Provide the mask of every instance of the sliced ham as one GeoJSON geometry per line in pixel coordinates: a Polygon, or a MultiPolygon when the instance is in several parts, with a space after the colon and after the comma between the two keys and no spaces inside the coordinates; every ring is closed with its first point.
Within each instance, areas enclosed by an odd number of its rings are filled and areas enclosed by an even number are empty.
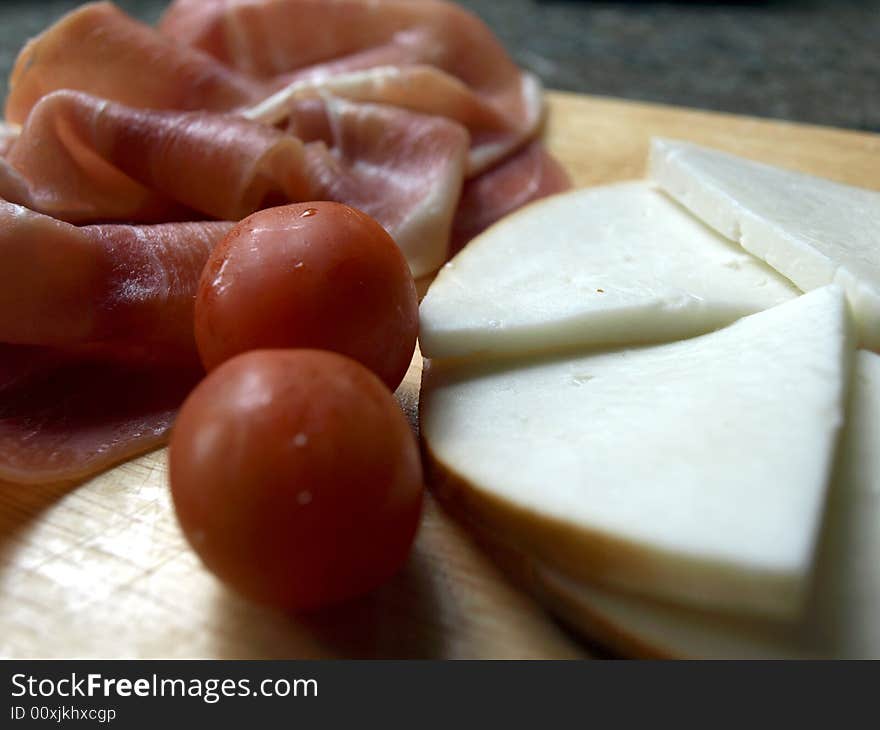
{"type": "Polygon", "coordinates": [[[291,104],[300,99],[317,98],[330,94],[353,101],[386,104],[413,111],[448,118],[467,128],[471,136],[471,146],[467,170],[468,177],[477,174],[509,153],[525,137],[512,129],[509,121],[498,108],[489,104],[459,80],[431,66],[381,66],[366,70],[344,73],[327,78],[306,78],[294,81],[273,95],[243,112],[246,117],[270,124],[278,124],[286,118],[290,111],[291,104]]]}
{"type": "Polygon", "coordinates": [[[450,246],[450,255],[456,253],[470,240],[494,223],[519,208],[541,198],[571,189],[572,183],[566,171],[545,149],[542,143],[536,141],[483,174],[466,182],[455,217],[450,246]]]}
{"type": "MultiPolygon", "coordinates": [[[[229,66],[257,76],[272,77],[297,69],[329,63],[379,49],[392,53],[395,63],[411,58],[413,52],[394,43],[394,35],[406,29],[406,18],[399,13],[389,16],[387,3],[339,2],[332,0],[313,2],[269,2],[249,0],[242,2],[223,0],[177,0],[168,7],[157,25],[160,31],[182,43],[201,49],[229,66]],[[347,22],[339,26],[338,17],[347,12],[347,22]],[[380,14],[385,26],[380,27],[380,14]]],[[[390,58],[385,52],[380,58],[390,58]]]]}
{"type": "MultiPolygon", "coordinates": [[[[540,85],[531,75],[520,72],[483,22],[452,4],[432,0],[416,3],[393,0],[341,0],[329,3],[312,0],[238,0],[224,3],[200,2],[174,4],[161,23],[162,33],[131,18],[109,3],[89,4],[67,15],[26,46],[15,65],[6,110],[9,121],[22,123],[41,97],[58,89],[74,89],[136,108],[189,110],[232,111],[269,124],[281,123],[295,101],[331,94],[351,101],[388,104],[416,112],[446,117],[465,126],[472,137],[466,173],[469,178],[490,168],[532,137],[540,126],[543,110],[540,85]],[[322,19],[315,27],[308,19],[313,17],[322,19]]],[[[154,220],[169,216],[161,206],[148,211],[154,220]]]]}
{"type": "Polygon", "coordinates": [[[80,479],[163,444],[180,404],[202,375],[197,365],[153,360],[144,352],[92,346],[61,349],[0,344],[0,481],[33,484],[80,479]]]}
{"type": "Polygon", "coordinates": [[[355,104],[339,99],[301,101],[291,109],[290,123],[292,131],[307,140],[308,172],[313,184],[314,198],[347,203],[371,215],[389,231],[406,256],[414,276],[420,276],[435,270],[446,260],[451,227],[460,193],[466,161],[468,138],[463,128],[443,118],[416,114],[381,105],[355,104]]]}
{"type": "Polygon", "coordinates": [[[269,205],[326,198],[357,207],[374,216],[395,238],[418,275],[437,269],[445,260],[452,221],[464,175],[469,136],[462,127],[442,117],[415,114],[395,107],[353,103],[337,99],[304,99],[289,106],[288,132],[228,114],[142,110],[102,100],[80,92],[56,91],[38,101],[0,168],[0,197],[72,223],[113,220],[147,222],[202,217],[236,220],[269,205]]]}
{"type": "Polygon", "coordinates": [[[221,222],[160,224],[154,226],[98,225],[79,228],[0,200],[0,342],[25,345],[68,346],[92,343],[117,343],[145,345],[181,360],[195,358],[192,324],[194,299],[200,273],[212,248],[233,225],[221,222]]]}
{"type": "Polygon", "coordinates": [[[399,48],[398,63],[427,63],[454,75],[479,92],[489,96],[512,112],[519,111],[521,72],[489,28],[476,16],[454,3],[436,0],[243,0],[176,0],[167,10],[158,26],[161,32],[185,44],[204,50],[228,65],[257,76],[271,77],[341,59],[378,48],[399,48]]]}
{"type": "Polygon", "coordinates": [[[193,304],[199,277],[210,250],[231,227],[230,223],[181,223],[150,226],[104,225],[79,228],[0,200],[0,396],[0,480],[34,483],[81,478],[160,444],[168,432],[177,407],[202,374],[193,337],[193,304]]]}
{"type": "Polygon", "coordinates": [[[476,139],[485,135],[487,119],[493,122],[488,130],[494,137],[493,144],[477,144],[470,164],[474,173],[485,169],[535,134],[543,115],[540,82],[516,66],[491,31],[480,19],[453,3],[430,0],[231,0],[224,1],[176,0],[158,25],[163,33],[205,51],[234,68],[260,78],[292,81],[292,89],[279,94],[307,93],[309,88],[328,84],[335,95],[341,93],[334,79],[340,73],[373,69],[375,74],[356,74],[354,80],[343,81],[353,99],[397,104],[418,111],[443,114],[459,121],[464,108],[479,124],[470,128],[476,139]],[[434,78],[427,78],[423,67],[411,78],[400,68],[434,66],[434,78]],[[495,126],[501,124],[503,136],[495,126]]]}
{"type": "Polygon", "coordinates": [[[5,160],[20,176],[13,184],[0,180],[0,196],[64,220],[79,223],[99,220],[160,221],[192,218],[194,210],[201,216],[235,221],[270,203],[307,199],[310,188],[304,172],[304,151],[301,141],[276,129],[227,114],[143,110],[113,103],[80,92],[58,91],[43,97],[34,107],[18,139],[11,145],[5,160]]]}
{"type": "Polygon", "coordinates": [[[84,5],[68,14],[41,34],[28,42],[19,55],[10,78],[10,91],[4,112],[8,121],[21,124],[41,97],[55,90],[68,89],[84,91],[99,97],[142,108],[225,111],[257,101],[269,94],[269,87],[256,80],[235,72],[201,51],[176,42],[158,33],[155,29],[128,16],[111,3],[103,2],[84,5]]]}
{"type": "Polygon", "coordinates": [[[243,111],[251,118],[274,124],[282,119],[291,100],[328,93],[355,101],[390,104],[414,111],[445,116],[466,126],[473,138],[467,173],[472,176],[490,167],[535,134],[544,114],[540,84],[532,75],[520,72],[483,22],[452,4],[431,1],[422,3],[355,0],[328,3],[305,0],[252,1],[224,3],[199,2],[174,4],[161,23],[164,34],[128,16],[110,3],[92,3],[70,13],[25,46],[15,65],[5,112],[9,121],[22,123],[41,97],[58,89],[74,89],[134,107],[157,109],[243,111]],[[319,33],[305,21],[320,15],[319,33]],[[370,28],[358,28],[354,20],[362,15],[370,28]]]}

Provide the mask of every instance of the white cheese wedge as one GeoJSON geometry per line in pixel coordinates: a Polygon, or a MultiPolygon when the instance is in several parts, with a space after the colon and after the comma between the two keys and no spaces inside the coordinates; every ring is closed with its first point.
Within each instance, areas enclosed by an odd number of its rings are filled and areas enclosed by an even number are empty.
{"type": "Polygon", "coordinates": [[[880,460],[880,356],[863,351],[858,354],[847,421],[822,534],[816,571],[802,619],[789,626],[765,622],[745,622],[649,602],[577,583],[549,568],[537,568],[538,580],[562,613],[579,627],[626,652],[673,657],[716,658],[794,658],[803,657],[880,659],[880,460]]]}
{"type": "Polygon", "coordinates": [[[431,475],[441,493],[454,500],[476,521],[567,574],[674,601],[737,612],[753,612],[789,618],[801,611],[843,410],[852,351],[847,308],[841,288],[832,285],[744,319],[720,331],[677,343],[587,355],[525,360],[510,364],[430,362],[423,380],[420,426],[431,475]]]}
{"type": "Polygon", "coordinates": [[[880,349],[880,193],[759,163],[684,142],[657,139],[652,142],[650,174],[663,189],[710,226],[771,266],[803,290],[807,291],[834,282],[844,287],[853,308],[862,345],[871,349],[880,349]]]}
{"type": "Polygon", "coordinates": [[[582,190],[541,201],[504,220],[473,241],[440,272],[421,305],[420,346],[425,357],[436,358],[488,353],[525,353],[578,345],[625,344],[667,341],[704,333],[799,295],[799,291],[777,273],[709,229],[648,183],[636,182],[582,190]]]}

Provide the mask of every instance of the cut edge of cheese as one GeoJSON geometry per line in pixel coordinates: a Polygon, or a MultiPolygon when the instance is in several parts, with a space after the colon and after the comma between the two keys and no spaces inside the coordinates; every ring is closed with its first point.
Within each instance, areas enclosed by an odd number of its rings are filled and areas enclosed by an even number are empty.
{"type": "Polygon", "coordinates": [[[666,342],[703,334],[797,296],[800,292],[772,269],[713,231],[648,182],[638,181],[584,189],[558,195],[536,202],[501,221],[475,239],[438,273],[420,306],[420,344],[426,357],[433,358],[510,355],[586,347],[666,342]]]}
{"type": "Polygon", "coordinates": [[[679,140],[655,138],[651,140],[648,174],[663,190],[710,227],[769,265],[805,292],[834,282],[845,289],[855,316],[861,346],[880,351],[880,192],[847,185],[823,178],[769,165],[679,140]]]}
{"type": "MultiPolygon", "coordinates": [[[[475,465],[499,458],[497,454],[481,454],[480,458],[464,459],[435,430],[449,429],[448,416],[435,407],[437,388],[444,388],[449,371],[482,377],[480,366],[429,362],[424,374],[420,412],[422,442],[430,481],[439,496],[478,524],[520,544],[537,558],[581,580],[593,581],[650,597],[736,613],[751,613],[791,619],[801,608],[810,569],[839,427],[844,398],[852,347],[842,292],[836,287],[828,287],[775,308],[740,320],[726,329],[685,342],[621,352],[635,353],[681,346],[702,347],[713,338],[730,338],[730,330],[752,327],[770,318],[780,324],[810,307],[838,306],[842,333],[838,341],[825,343],[828,367],[839,377],[829,387],[828,427],[823,427],[819,440],[791,458],[795,461],[809,460],[817,475],[804,500],[808,502],[802,527],[803,537],[783,564],[744,562],[717,555],[695,555],[638,537],[638,532],[623,536],[603,524],[575,521],[569,513],[546,509],[537,499],[507,492],[500,481],[490,486],[479,482],[486,475],[475,475],[475,465]]],[[[452,419],[457,439],[470,440],[465,422],[452,419]]],[[[780,353],[784,358],[787,327],[779,326],[780,353]]],[[[806,368],[823,368],[822,363],[810,362],[806,368]]],[[[813,336],[812,323],[803,323],[809,335],[813,336]]],[[[646,414],[654,413],[654,405],[646,403],[646,414]]],[[[718,382],[719,393],[731,384],[718,382]]],[[[797,363],[789,362],[785,369],[796,370],[797,363]]],[[[447,401],[467,396],[453,394],[447,401]]]]}
{"type": "Polygon", "coordinates": [[[880,525],[880,432],[880,355],[862,350],[857,355],[847,423],[838,457],[818,554],[817,569],[802,619],[791,625],[734,619],[646,601],[575,581],[552,567],[535,563],[529,568],[535,587],[563,618],[582,631],[624,652],[641,656],[720,659],[747,658],[827,658],[880,659],[880,525]]]}

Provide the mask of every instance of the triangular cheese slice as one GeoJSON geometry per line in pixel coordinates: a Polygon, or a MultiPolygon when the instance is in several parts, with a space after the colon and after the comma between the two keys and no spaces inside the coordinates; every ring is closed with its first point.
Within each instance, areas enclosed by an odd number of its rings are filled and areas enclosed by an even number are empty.
{"type": "Polygon", "coordinates": [[[799,292],[777,273],[709,229],[648,183],[636,182],[583,190],[543,200],[503,220],[472,242],[439,273],[421,305],[420,346],[425,357],[435,358],[492,353],[530,353],[575,346],[661,342],[702,334],[796,296],[799,292]]]}
{"type": "Polygon", "coordinates": [[[430,363],[423,380],[420,427],[434,483],[451,498],[459,498],[472,517],[568,574],[675,601],[720,609],[791,617],[801,611],[843,409],[852,350],[846,303],[839,287],[828,287],[743,319],[722,330],[672,344],[586,355],[526,360],[511,364],[430,363]]]}
{"type": "Polygon", "coordinates": [[[557,571],[538,567],[534,571],[543,590],[570,621],[627,653],[696,658],[796,658],[803,657],[880,659],[880,466],[880,355],[863,351],[858,354],[847,423],[826,514],[815,575],[802,619],[789,626],[757,621],[746,622],[650,602],[574,582],[557,571]]]}
{"type": "Polygon", "coordinates": [[[880,350],[880,193],[755,162],[688,143],[657,139],[652,142],[650,174],[664,190],[711,227],[770,265],[805,292],[834,282],[843,286],[852,305],[863,347],[880,350]]]}

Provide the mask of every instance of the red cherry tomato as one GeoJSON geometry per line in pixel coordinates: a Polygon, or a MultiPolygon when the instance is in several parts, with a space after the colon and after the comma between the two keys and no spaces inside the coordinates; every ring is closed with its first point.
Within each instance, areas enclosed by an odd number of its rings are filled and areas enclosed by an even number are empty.
{"type": "Polygon", "coordinates": [[[354,361],[334,353],[305,350],[250,351],[223,364],[207,376],[185,402],[173,431],[170,453],[170,483],[177,516],[187,539],[209,569],[238,591],[254,600],[296,610],[310,610],[361,595],[389,579],[406,560],[418,525],[423,491],[420,460],[415,438],[395,399],[374,374],[354,361]]]}
{"type": "Polygon", "coordinates": [[[418,301],[414,282],[405,259],[391,237],[369,216],[348,206],[329,202],[314,202],[262,210],[241,221],[214,250],[202,274],[195,307],[195,336],[203,363],[208,371],[238,353],[261,348],[311,348],[335,351],[355,359],[376,373],[393,390],[399,385],[411,362],[418,329],[418,301]]]}

